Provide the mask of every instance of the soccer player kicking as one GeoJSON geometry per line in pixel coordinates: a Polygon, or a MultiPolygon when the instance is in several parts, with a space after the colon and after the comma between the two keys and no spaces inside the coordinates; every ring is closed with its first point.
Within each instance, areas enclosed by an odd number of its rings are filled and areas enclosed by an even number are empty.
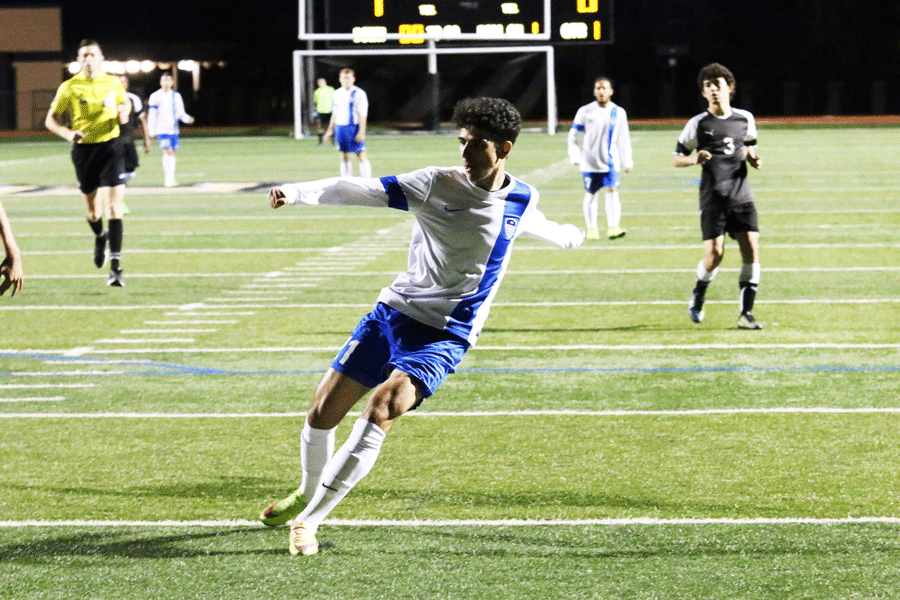
{"type": "Polygon", "coordinates": [[[699,324],[704,318],[703,305],[707,288],[715,277],[724,255],[724,236],[726,232],[738,242],[743,263],[739,278],[741,310],[737,325],[741,329],[759,330],[763,328],[751,314],[760,278],[758,217],[748,179],[747,163],[757,169],[762,167],[762,159],[756,152],[757,131],[754,116],[750,112],[730,107],[736,79],[728,69],[716,62],[702,68],[697,79],[701,93],[708,103],[707,111],[692,118],[687,124],[679,137],[673,161],[676,168],[702,164],[702,175],[699,189],[701,230],[704,242],[704,256],[697,267],[697,280],[688,307],[690,319],[699,324]]]}
{"type": "Polygon", "coordinates": [[[632,152],[626,111],[612,101],[613,89],[611,80],[606,77],[599,77],[595,80],[594,91],[595,102],[579,107],[567,138],[568,152],[571,163],[580,166],[585,192],[583,200],[583,210],[587,228],[587,239],[599,239],[598,220],[598,209],[600,190],[606,187],[605,208],[607,222],[607,236],[611,239],[622,238],[627,232],[620,226],[621,216],[621,203],[618,191],[620,180],[620,164],[627,174],[633,167],[632,152]],[[579,137],[583,133],[583,146],[579,146],[579,137]]]}
{"type": "Polygon", "coordinates": [[[302,483],[295,493],[267,507],[259,518],[268,526],[290,523],[290,553],[310,556],[319,550],[315,535],[320,524],[354,486],[371,470],[394,420],[419,406],[455,368],[477,339],[509,261],[514,238],[524,234],[567,249],[581,245],[584,236],[577,226],[549,221],[536,207],[539,195],[533,187],[506,173],[505,164],[520,131],[520,114],[510,102],[492,97],[463,100],[455,107],[454,121],[460,128],[459,138],[463,167],[428,167],[401,175],[378,178],[337,178],[285,185],[269,190],[269,200],[273,209],[288,204],[350,205],[391,208],[412,212],[416,218],[410,245],[408,269],[381,291],[375,309],[363,318],[337,355],[317,389],[301,435],[302,483]],[[336,427],[358,400],[374,389],[344,445],[333,454],[336,427]]]}

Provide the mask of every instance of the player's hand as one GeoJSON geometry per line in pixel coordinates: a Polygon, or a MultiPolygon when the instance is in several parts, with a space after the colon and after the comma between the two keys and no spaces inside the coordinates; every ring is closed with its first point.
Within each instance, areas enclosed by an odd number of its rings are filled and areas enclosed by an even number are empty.
{"type": "Polygon", "coordinates": [[[15,296],[15,294],[23,288],[24,278],[21,264],[18,260],[14,262],[12,256],[7,256],[5,260],[0,265],[0,297],[6,292],[6,290],[12,288],[11,296],[15,296]]]}
{"type": "Polygon", "coordinates": [[[355,136],[355,140],[357,143],[361,143],[365,141],[365,135],[361,133],[359,133],[355,136]]]}
{"type": "Polygon", "coordinates": [[[83,138],[84,140],[85,134],[82,130],[78,130],[72,130],[69,141],[76,143],[80,143],[83,138]]]}
{"type": "Polygon", "coordinates": [[[747,156],[747,161],[751,166],[757,169],[761,169],[762,165],[762,159],[760,156],[753,154],[747,156]]]}
{"type": "Polygon", "coordinates": [[[707,164],[711,159],[712,155],[709,151],[705,150],[700,150],[697,155],[697,163],[701,165],[707,164]]]}
{"type": "Polygon", "coordinates": [[[283,191],[278,188],[273,188],[269,190],[268,197],[270,204],[271,208],[276,209],[286,204],[286,197],[283,191]]]}
{"type": "Polygon", "coordinates": [[[144,148],[145,154],[149,154],[151,150],[151,145],[149,139],[145,139],[144,144],[144,148]]]}

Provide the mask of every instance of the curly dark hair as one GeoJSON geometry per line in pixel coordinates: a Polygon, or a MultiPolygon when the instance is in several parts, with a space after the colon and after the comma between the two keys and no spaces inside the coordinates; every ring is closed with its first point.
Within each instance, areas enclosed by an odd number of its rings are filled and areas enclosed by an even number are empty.
{"type": "Polygon", "coordinates": [[[718,63],[712,63],[705,66],[700,70],[697,81],[702,92],[705,81],[714,81],[721,77],[724,78],[729,87],[734,87],[736,83],[735,78],[731,71],[724,66],[718,63]]]}
{"type": "Polygon", "coordinates": [[[453,121],[458,127],[465,128],[476,127],[487,134],[488,138],[497,144],[501,144],[506,141],[515,142],[521,128],[521,115],[514,105],[505,99],[488,97],[463,99],[454,107],[453,121]]]}

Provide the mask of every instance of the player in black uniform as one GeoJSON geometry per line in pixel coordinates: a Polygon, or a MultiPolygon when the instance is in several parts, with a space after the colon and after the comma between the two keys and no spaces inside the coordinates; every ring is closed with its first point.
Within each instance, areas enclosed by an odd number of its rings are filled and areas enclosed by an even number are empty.
{"type": "Polygon", "coordinates": [[[119,78],[131,102],[131,109],[128,122],[120,125],[120,134],[122,138],[125,157],[125,182],[130,181],[135,175],[136,168],[140,165],[135,142],[135,135],[139,130],[143,138],[144,153],[149,153],[151,147],[149,137],[147,133],[147,113],[140,98],[135,94],[129,91],[129,79],[122,74],[119,78]]]}
{"type": "Polygon", "coordinates": [[[705,255],[697,267],[697,280],[689,305],[689,317],[696,323],[702,322],[704,315],[703,307],[706,289],[714,278],[724,255],[724,233],[728,234],[738,242],[743,262],[739,280],[741,311],[738,321],[739,329],[762,329],[751,314],[760,278],[758,217],[747,175],[747,163],[757,169],[761,169],[762,161],[756,150],[757,131],[753,115],[747,111],[732,108],[730,103],[735,87],[735,78],[728,69],[716,62],[702,68],[698,77],[701,93],[708,103],[707,111],[692,118],[686,125],[679,138],[673,161],[675,167],[686,167],[698,164],[703,165],[700,189],[700,216],[705,255]]]}

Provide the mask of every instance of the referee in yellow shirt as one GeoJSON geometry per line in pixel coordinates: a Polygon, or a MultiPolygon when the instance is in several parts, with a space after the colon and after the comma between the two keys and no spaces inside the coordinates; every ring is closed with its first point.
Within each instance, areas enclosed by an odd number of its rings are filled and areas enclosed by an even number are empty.
{"type": "Polygon", "coordinates": [[[107,285],[120,287],[124,286],[120,261],[123,233],[122,223],[125,181],[124,150],[121,142],[119,125],[127,122],[131,111],[130,103],[118,78],[101,71],[103,56],[99,43],[87,38],[80,43],[77,60],[82,69],[78,74],[61,84],[46,116],[45,124],[48,129],[73,144],[71,155],[79,185],[86,204],[87,220],[95,235],[94,263],[99,269],[106,263],[106,246],[108,240],[111,268],[107,285]],[[63,115],[68,112],[72,128],[63,124],[63,115]],[[108,231],[103,228],[104,207],[108,217],[108,231]]]}

